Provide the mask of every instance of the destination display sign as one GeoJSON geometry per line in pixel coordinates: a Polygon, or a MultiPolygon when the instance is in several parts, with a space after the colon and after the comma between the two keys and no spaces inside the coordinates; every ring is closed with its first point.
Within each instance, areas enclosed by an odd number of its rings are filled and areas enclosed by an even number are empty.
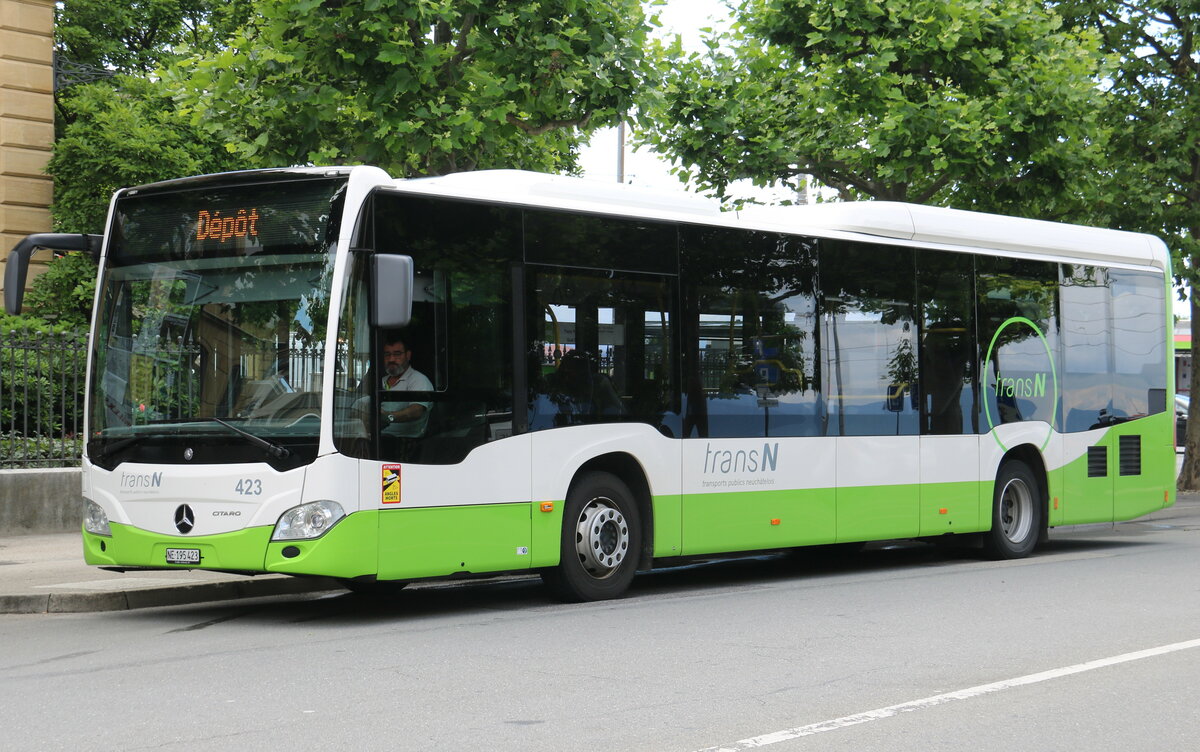
{"type": "Polygon", "coordinates": [[[117,202],[110,251],[110,262],[118,265],[175,260],[321,252],[335,240],[341,201],[346,180],[338,178],[209,187],[160,193],[134,194],[120,197],[117,202]]]}

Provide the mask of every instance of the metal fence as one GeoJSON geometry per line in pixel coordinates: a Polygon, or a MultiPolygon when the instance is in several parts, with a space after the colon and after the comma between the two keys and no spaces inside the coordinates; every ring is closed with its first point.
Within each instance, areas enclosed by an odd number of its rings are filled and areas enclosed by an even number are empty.
{"type": "Polygon", "coordinates": [[[82,448],[83,400],[87,347],[86,336],[78,333],[59,334],[24,330],[0,331],[0,469],[63,467],[79,466],[82,448]]]}

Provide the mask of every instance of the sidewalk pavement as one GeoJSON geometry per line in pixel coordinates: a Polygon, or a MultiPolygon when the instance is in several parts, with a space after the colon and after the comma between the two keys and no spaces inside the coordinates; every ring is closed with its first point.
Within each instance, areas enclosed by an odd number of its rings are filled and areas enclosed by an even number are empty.
{"type": "Polygon", "coordinates": [[[250,576],[198,570],[110,572],[84,564],[81,533],[6,536],[0,539],[0,613],[18,614],[110,611],[275,595],[341,590],[341,585],[329,578],[306,578],[275,574],[250,576]]]}

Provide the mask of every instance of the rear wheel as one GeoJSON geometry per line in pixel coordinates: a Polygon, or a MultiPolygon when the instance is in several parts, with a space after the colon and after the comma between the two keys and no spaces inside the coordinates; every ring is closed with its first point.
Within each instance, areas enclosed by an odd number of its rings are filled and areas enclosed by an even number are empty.
{"type": "Polygon", "coordinates": [[[591,601],[618,597],[626,591],[635,573],[641,548],[641,528],[637,504],[627,486],[616,476],[603,472],[589,472],[579,477],[569,493],[565,504],[559,566],[543,573],[543,579],[560,598],[571,601],[591,601]]]}
{"type": "Polygon", "coordinates": [[[1009,460],[1000,469],[994,489],[991,530],[985,534],[984,547],[987,554],[995,559],[1013,559],[1028,556],[1033,550],[1041,533],[1043,504],[1041,497],[1040,486],[1034,473],[1027,464],[1019,460],[1009,460]]]}

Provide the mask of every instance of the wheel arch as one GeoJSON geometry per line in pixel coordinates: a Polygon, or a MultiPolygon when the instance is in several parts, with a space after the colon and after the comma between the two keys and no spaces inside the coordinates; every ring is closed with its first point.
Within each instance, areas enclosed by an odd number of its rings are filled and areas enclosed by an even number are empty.
{"type": "Polygon", "coordinates": [[[623,452],[610,452],[590,459],[577,468],[572,478],[568,492],[573,489],[583,475],[592,471],[606,472],[620,479],[629,489],[636,501],[642,530],[642,539],[637,568],[640,570],[649,569],[652,564],[653,552],[653,508],[651,492],[646,472],[639,462],[630,454],[623,452]]]}

